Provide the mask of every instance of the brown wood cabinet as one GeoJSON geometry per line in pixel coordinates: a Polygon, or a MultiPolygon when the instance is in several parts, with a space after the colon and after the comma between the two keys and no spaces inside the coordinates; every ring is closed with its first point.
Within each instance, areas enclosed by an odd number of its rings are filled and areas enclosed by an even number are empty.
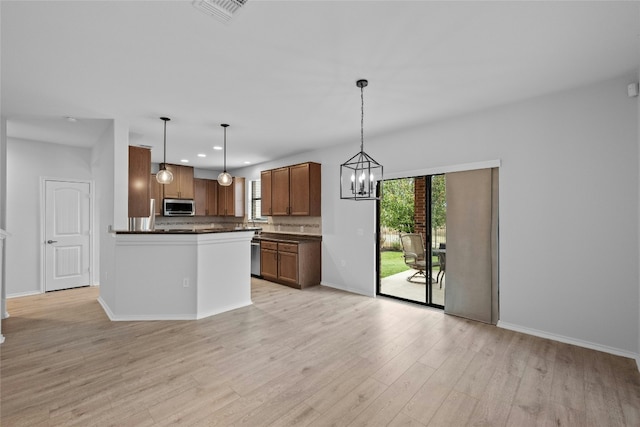
{"type": "Polygon", "coordinates": [[[262,241],[261,244],[261,275],[264,279],[273,281],[277,281],[278,277],[278,256],[277,243],[273,242],[266,242],[262,241]]]}
{"type": "Polygon", "coordinates": [[[261,172],[261,197],[263,209],[263,214],[273,216],[321,216],[321,164],[308,162],[305,163],[261,172]]]}
{"type": "Polygon", "coordinates": [[[196,179],[194,181],[194,190],[195,212],[195,216],[213,216],[218,215],[218,183],[216,180],[204,179],[196,179]]]}
{"type": "Polygon", "coordinates": [[[289,192],[290,186],[289,167],[272,170],[271,191],[272,216],[282,216],[289,215],[289,192]]]}
{"type": "Polygon", "coordinates": [[[147,148],[133,146],[129,146],[129,174],[128,197],[128,217],[150,217],[150,186],[149,182],[151,171],[151,151],[147,148]]]}
{"type": "Polygon", "coordinates": [[[233,177],[233,183],[229,186],[222,186],[218,184],[218,194],[217,205],[218,216],[227,216],[244,217],[245,195],[245,178],[241,177],[233,177]]]}
{"type": "Polygon", "coordinates": [[[151,174],[149,185],[150,190],[150,197],[155,200],[155,216],[162,216],[163,212],[163,208],[162,203],[163,203],[162,196],[163,191],[162,184],[158,183],[156,178],[156,174],[151,174]]]}
{"type": "Polygon", "coordinates": [[[300,241],[296,243],[287,242],[265,241],[261,241],[261,276],[265,279],[299,289],[320,284],[321,276],[321,241],[300,241]]]}
{"type": "Polygon", "coordinates": [[[272,170],[261,171],[261,217],[272,215],[272,170]]]}
{"type": "MultiPolygon", "coordinates": [[[[169,184],[163,185],[163,198],[186,199],[194,199],[194,167],[171,164],[166,164],[166,169],[173,173],[173,181],[169,184]]],[[[161,163],[159,167],[163,167],[161,163]]]]}
{"type": "Polygon", "coordinates": [[[210,216],[214,216],[218,211],[218,189],[219,185],[217,180],[206,180],[207,190],[207,195],[206,214],[210,216]]]}
{"type": "Polygon", "coordinates": [[[206,180],[202,179],[194,179],[194,194],[195,212],[195,216],[206,216],[207,202],[207,184],[206,180]]]}

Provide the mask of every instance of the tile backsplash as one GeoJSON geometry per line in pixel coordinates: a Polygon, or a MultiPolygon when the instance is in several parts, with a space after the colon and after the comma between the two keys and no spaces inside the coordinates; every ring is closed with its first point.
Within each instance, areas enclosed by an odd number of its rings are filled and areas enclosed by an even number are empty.
{"type": "Polygon", "coordinates": [[[256,226],[260,226],[264,232],[279,232],[291,234],[295,234],[299,233],[303,234],[322,235],[322,224],[321,217],[298,217],[285,216],[281,217],[268,217],[267,223],[256,223],[256,226]]]}
{"type": "Polygon", "coordinates": [[[156,229],[174,228],[205,228],[219,226],[253,226],[260,227],[265,232],[278,232],[290,234],[322,235],[322,224],[321,217],[293,217],[289,216],[277,217],[268,217],[267,222],[259,221],[254,222],[245,220],[247,218],[223,217],[208,216],[202,217],[167,217],[157,216],[155,220],[155,225],[156,229]]]}

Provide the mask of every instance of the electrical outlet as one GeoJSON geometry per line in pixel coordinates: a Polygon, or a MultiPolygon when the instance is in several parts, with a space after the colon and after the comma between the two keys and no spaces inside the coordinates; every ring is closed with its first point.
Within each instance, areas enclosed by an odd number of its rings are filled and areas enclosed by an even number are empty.
{"type": "Polygon", "coordinates": [[[184,278],[183,281],[183,287],[188,288],[189,286],[189,278],[184,278]]]}

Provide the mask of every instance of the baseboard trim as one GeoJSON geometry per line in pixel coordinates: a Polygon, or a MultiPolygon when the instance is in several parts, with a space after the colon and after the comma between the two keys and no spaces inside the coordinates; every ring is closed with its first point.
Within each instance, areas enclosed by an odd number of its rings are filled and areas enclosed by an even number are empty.
{"type": "Polygon", "coordinates": [[[11,294],[6,296],[7,299],[17,298],[21,297],[39,295],[44,293],[40,291],[28,291],[26,292],[17,293],[11,294]]]}
{"type": "Polygon", "coordinates": [[[233,310],[249,306],[253,304],[251,300],[239,304],[201,313],[193,314],[163,314],[141,315],[118,315],[114,314],[103,299],[99,296],[98,302],[101,306],[111,321],[148,321],[171,320],[196,320],[201,319],[233,310]]]}
{"type": "Polygon", "coordinates": [[[200,313],[197,314],[196,319],[201,319],[215,315],[234,310],[252,305],[253,303],[250,299],[248,302],[244,302],[237,304],[217,309],[200,313]]]}
{"type": "Polygon", "coordinates": [[[160,315],[118,315],[114,314],[103,299],[99,296],[98,301],[99,303],[111,321],[147,321],[170,320],[196,320],[196,316],[191,314],[160,315]]]}
{"type": "Polygon", "coordinates": [[[640,354],[587,341],[577,339],[561,335],[546,332],[539,330],[505,322],[499,321],[496,326],[501,328],[523,333],[564,343],[607,353],[632,359],[636,361],[637,368],[640,372],[640,354]]]}
{"type": "Polygon", "coordinates": [[[323,281],[321,281],[320,285],[340,290],[347,292],[353,293],[366,296],[369,297],[375,297],[375,295],[374,294],[370,294],[360,291],[362,290],[342,286],[323,281]]]}

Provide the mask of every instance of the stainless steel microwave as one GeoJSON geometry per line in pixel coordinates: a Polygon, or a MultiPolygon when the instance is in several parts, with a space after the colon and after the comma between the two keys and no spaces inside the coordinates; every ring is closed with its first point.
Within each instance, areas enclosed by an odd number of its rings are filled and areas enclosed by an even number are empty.
{"type": "Polygon", "coordinates": [[[163,216],[195,216],[195,205],[194,200],[188,199],[163,199],[163,216]]]}

